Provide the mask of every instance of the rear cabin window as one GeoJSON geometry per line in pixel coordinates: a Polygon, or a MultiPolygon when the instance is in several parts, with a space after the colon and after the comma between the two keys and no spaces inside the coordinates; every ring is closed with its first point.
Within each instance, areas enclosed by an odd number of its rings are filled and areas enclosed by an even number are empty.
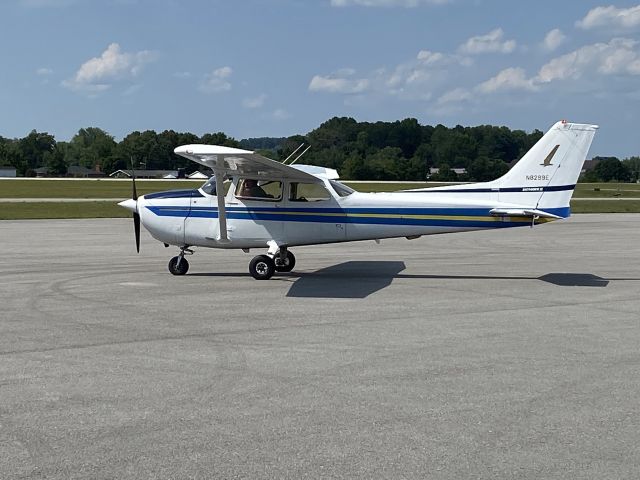
{"type": "Polygon", "coordinates": [[[293,202],[314,202],[332,199],[330,193],[325,189],[323,185],[315,183],[301,183],[295,182],[290,184],[290,191],[289,200],[293,202]]]}
{"type": "Polygon", "coordinates": [[[235,194],[236,198],[264,201],[279,201],[282,197],[282,182],[278,181],[261,180],[250,178],[240,179],[237,186],[235,194]]]}

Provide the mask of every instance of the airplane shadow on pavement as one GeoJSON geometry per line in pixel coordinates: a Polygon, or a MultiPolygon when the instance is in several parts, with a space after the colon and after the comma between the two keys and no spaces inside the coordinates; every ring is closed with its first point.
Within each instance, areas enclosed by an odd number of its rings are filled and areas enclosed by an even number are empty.
{"type": "Polygon", "coordinates": [[[610,281],[640,281],[640,278],[605,278],[589,273],[549,273],[538,277],[530,276],[469,275],[408,274],[402,274],[406,267],[404,262],[398,261],[350,261],[310,273],[297,273],[291,276],[298,277],[287,294],[288,297],[331,298],[364,298],[390,285],[394,279],[425,279],[448,280],[538,280],[558,286],[587,287],[607,287],[610,281]]]}
{"type": "MultiPolygon", "coordinates": [[[[311,272],[294,272],[276,275],[274,279],[281,279],[293,282],[287,293],[286,297],[327,298],[365,298],[372,294],[389,286],[394,279],[455,280],[506,280],[513,281],[522,280],[527,281],[536,280],[562,287],[607,287],[611,281],[640,281],[640,278],[605,278],[589,273],[550,273],[540,276],[476,275],[416,274],[401,273],[407,268],[403,261],[349,261],[311,272]]],[[[194,273],[187,276],[249,277],[247,273],[194,273]]]]}
{"type": "Polygon", "coordinates": [[[394,278],[398,278],[398,274],[406,268],[405,263],[401,261],[351,261],[328,267],[314,272],[301,275],[293,284],[287,293],[287,297],[326,298],[364,298],[390,285],[394,278]]]}

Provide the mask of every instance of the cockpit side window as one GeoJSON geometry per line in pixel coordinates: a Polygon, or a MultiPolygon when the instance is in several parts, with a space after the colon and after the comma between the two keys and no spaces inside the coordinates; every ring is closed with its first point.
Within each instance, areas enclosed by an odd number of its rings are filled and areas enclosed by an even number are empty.
{"type": "Polygon", "coordinates": [[[239,180],[236,188],[235,195],[237,198],[263,201],[278,201],[282,199],[282,182],[278,181],[264,180],[260,180],[253,178],[244,178],[239,180]]]}
{"type": "Polygon", "coordinates": [[[332,199],[330,194],[323,185],[317,183],[313,183],[291,182],[290,187],[289,200],[293,202],[314,202],[332,199]]]}

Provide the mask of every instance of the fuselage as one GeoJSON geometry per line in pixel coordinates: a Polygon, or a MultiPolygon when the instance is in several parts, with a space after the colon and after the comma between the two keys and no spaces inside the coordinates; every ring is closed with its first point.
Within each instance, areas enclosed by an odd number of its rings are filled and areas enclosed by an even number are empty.
{"type": "MultiPolygon", "coordinates": [[[[532,225],[532,218],[504,217],[491,215],[490,209],[512,206],[499,201],[498,194],[492,195],[440,190],[417,192],[370,193],[355,192],[334,181],[323,179],[322,192],[314,187],[313,197],[296,196],[295,190],[300,184],[283,179],[263,179],[267,184],[278,185],[279,191],[267,198],[248,197],[239,193],[241,178],[232,178],[224,198],[227,223],[227,239],[220,238],[217,197],[207,189],[167,191],[146,195],[138,199],[137,207],[143,225],[155,239],[167,244],[222,248],[260,248],[275,240],[279,245],[292,246],[401,237],[415,238],[424,235],[532,225]]],[[[544,223],[551,219],[539,218],[534,223],[544,223]]],[[[562,216],[568,216],[568,210],[562,216]]]]}

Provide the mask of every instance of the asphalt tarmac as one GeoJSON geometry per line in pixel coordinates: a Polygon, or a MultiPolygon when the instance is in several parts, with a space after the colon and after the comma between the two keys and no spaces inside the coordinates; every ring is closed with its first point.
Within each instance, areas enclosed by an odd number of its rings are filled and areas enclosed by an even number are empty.
{"type": "Polygon", "coordinates": [[[574,479],[639,478],[640,463],[640,214],[584,215],[538,227],[385,241],[296,248],[297,269],[267,281],[254,281],[246,270],[253,253],[197,250],[187,277],[172,277],[165,267],[175,253],[143,234],[141,255],[136,255],[131,220],[0,221],[0,479],[292,478],[574,479]]]}

